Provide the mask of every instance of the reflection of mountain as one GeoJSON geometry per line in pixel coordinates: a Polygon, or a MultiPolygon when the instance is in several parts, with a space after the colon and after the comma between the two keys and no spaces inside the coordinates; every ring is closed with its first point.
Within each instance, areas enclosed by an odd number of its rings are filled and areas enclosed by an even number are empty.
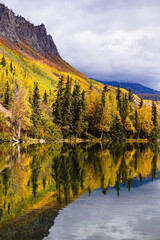
{"type": "MultiPolygon", "coordinates": [[[[94,189],[101,188],[102,194],[108,194],[107,188],[115,187],[118,195],[121,195],[122,184],[129,190],[133,187],[141,185],[140,181],[147,183],[156,177],[160,176],[156,174],[157,168],[160,164],[158,152],[159,148],[143,144],[121,146],[93,144],[80,144],[74,145],[54,143],[53,144],[22,146],[17,151],[17,147],[12,148],[6,145],[0,145],[0,155],[1,159],[0,166],[1,171],[0,176],[0,216],[2,223],[9,219],[17,219],[18,223],[15,231],[19,231],[19,226],[26,224],[24,232],[33,225],[33,232],[37,231],[36,224],[40,227],[40,235],[42,230],[41,225],[42,221],[44,225],[44,234],[50,226],[50,217],[54,219],[55,207],[50,205],[51,215],[49,215],[47,221],[47,208],[42,207],[54,201],[54,206],[57,201],[62,204],[68,204],[76,197],[87,191],[91,196],[94,189]],[[56,197],[49,197],[53,192],[57,193],[56,197]],[[42,220],[45,219],[45,224],[42,220]],[[29,214],[24,215],[25,212],[29,214]]],[[[12,222],[8,223],[5,228],[7,229],[12,222]]]]}

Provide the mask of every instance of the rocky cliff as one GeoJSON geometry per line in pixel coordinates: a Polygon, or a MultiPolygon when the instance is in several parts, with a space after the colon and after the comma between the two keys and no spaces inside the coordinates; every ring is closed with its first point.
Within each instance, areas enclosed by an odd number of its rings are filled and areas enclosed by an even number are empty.
{"type": "Polygon", "coordinates": [[[28,21],[24,18],[20,16],[16,16],[14,12],[6,7],[5,5],[1,4],[0,5],[0,36],[4,38],[8,39],[15,43],[26,42],[30,45],[36,50],[44,55],[48,54],[55,55],[59,57],[61,57],[60,56],[51,35],[47,35],[47,32],[45,27],[43,23],[39,26],[35,26],[28,21]]]}

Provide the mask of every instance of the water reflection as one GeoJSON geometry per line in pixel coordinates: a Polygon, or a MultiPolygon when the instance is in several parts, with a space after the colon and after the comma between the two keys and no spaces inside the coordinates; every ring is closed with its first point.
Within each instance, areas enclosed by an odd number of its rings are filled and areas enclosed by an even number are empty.
{"type": "MultiPolygon", "coordinates": [[[[31,231],[34,239],[43,239],[43,237],[48,235],[50,228],[58,210],[69,203],[75,198],[86,192],[91,196],[94,189],[100,188],[103,195],[109,196],[110,188],[114,187],[114,192],[119,196],[121,196],[122,185],[130,191],[134,186],[135,178],[138,179],[137,184],[142,184],[145,178],[153,180],[156,176],[157,172],[160,168],[159,147],[155,145],[143,144],[127,144],[123,145],[97,144],[86,143],[78,144],[68,144],[52,143],[50,144],[39,144],[15,146],[14,147],[4,144],[0,145],[0,219],[1,225],[0,229],[1,235],[7,239],[6,231],[8,227],[19,232],[23,224],[23,232],[27,232],[26,239],[31,239],[33,237],[27,238],[28,234],[27,230],[33,227],[36,231],[31,231]],[[38,219],[45,219],[44,226],[36,224],[38,219]],[[33,235],[38,233],[36,226],[42,226],[37,238],[33,235]],[[47,209],[49,209],[51,214],[47,214],[47,209]],[[17,224],[13,226],[13,221],[17,224]],[[11,219],[13,220],[5,222],[11,219]]],[[[12,230],[8,234],[8,239],[12,239],[12,230]]],[[[26,238],[24,233],[23,239],[26,238]]]]}

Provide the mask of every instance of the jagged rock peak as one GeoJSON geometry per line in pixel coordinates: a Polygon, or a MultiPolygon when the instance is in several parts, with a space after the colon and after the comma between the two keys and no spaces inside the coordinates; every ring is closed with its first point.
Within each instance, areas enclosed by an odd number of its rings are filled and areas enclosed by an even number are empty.
{"type": "Polygon", "coordinates": [[[16,16],[14,12],[6,7],[6,6],[0,3],[0,36],[8,39],[15,43],[17,43],[23,41],[27,42],[30,45],[36,50],[44,55],[49,54],[53,54],[59,57],[60,57],[56,46],[53,40],[51,35],[47,35],[47,32],[44,24],[38,25],[40,26],[35,26],[31,23],[21,16],[16,16]]]}

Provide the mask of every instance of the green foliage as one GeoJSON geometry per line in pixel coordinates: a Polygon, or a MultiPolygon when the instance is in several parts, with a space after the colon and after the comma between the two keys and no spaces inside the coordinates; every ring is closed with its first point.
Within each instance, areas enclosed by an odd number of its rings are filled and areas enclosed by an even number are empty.
{"type": "Polygon", "coordinates": [[[139,108],[141,108],[143,105],[143,101],[142,97],[139,104],[139,108]]]}
{"type": "Polygon", "coordinates": [[[11,97],[11,93],[9,83],[7,80],[5,87],[4,97],[3,104],[5,108],[9,109],[10,107],[11,97]]]}
{"type": "Polygon", "coordinates": [[[43,98],[43,101],[46,105],[48,102],[48,95],[46,91],[47,90],[45,90],[43,98]]]}
{"type": "Polygon", "coordinates": [[[110,129],[110,136],[112,141],[114,142],[118,142],[123,140],[124,136],[123,125],[121,121],[121,116],[120,118],[119,114],[116,114],[113,120],[113,122],[110,129]]]}
{"type": "Polygon", "coordinates": [[[121,114],[121,93],[120,84],[118,84],[117,92],[116,97],[118,104],[117,103],[118,109],[118,110],[121,114]]]}
{"type": "Polygon", "coordinates": [[[156,103],[155,105],[154,101],[152,101],[152,120],[154,127],[157,127],[158,125],[158,117],[156,103]]]}
{"type": "Polygon", "coordinates": [[[131,89],[129,88],[128,96],[128,100],[131,102],[133,102],[133,95],[131,89]]]}
{"type": "Polygon", "coordinates": [[[2,58],[1,57],[1,62],[0,62],[3,68],[4,67],[6,66],[6,60],[4,54],[2,58]]]}

